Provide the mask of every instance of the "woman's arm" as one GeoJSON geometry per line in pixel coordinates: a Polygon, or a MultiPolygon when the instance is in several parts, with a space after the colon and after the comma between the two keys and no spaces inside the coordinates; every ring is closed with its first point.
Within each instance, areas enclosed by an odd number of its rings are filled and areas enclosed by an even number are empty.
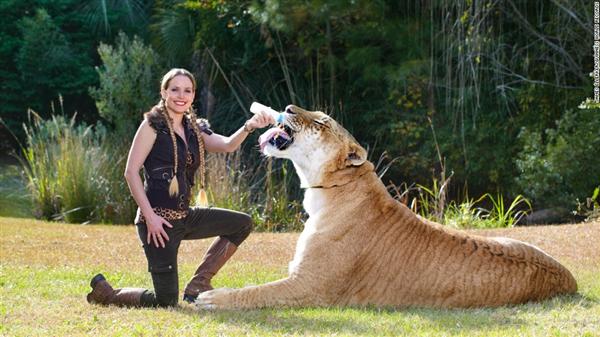
{"type": "Polygon", "coordinates": [[[210,134],[202,133],[206,148],[207,151],[212,152],[232,152],[238,149],[241,144],[254,129],[261,128],[275,123],[275,120],[271,116],[264,112],[259,112],[246,122],[245,124],[229,137],[214,133],[210,134]]]}
{"type": "Polygon", "coordinates": [[[156,133],[147,120],[143,120],[134,137],[129,153],[124,175],[133,197],[145,218],[148,231],[147,243],[150,244],[152,239],[157,247],[161,246],[165,247],[164,240],[169,240],[168,236],[163,228],[163,224],[169,227],[173,227],[165,219],[155,214],[145,193],[142,180],[139,173],[144,162],[152,148],[156,137],[156,133]]]}

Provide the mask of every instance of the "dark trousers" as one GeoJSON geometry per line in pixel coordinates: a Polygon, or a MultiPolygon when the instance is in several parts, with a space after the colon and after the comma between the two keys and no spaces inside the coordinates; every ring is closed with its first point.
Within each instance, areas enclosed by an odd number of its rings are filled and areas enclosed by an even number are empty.
{"type": "Polygon", "coordinates": [[[173,228],[164,227],[170,241],[165,241],[165,247],[156,247],[153,243],[147,244],[147,228],[145,223],[138,223],[137,228],[139,237],[142,243],[148,263],[148,269],[152,276],[154,291],[146,291],[142,297],[142,306],[159,306],[164,307],[176,305],[179,297],[177,260],[178,250],[182,240],[192,240],[220,236],[225,238],[237,246],[245,240],[252,230],[253,226],[251,217],[245,213],[219,208],[207,208],[193,207],[186,218],[178,220],[169,221],[173,228]]]}

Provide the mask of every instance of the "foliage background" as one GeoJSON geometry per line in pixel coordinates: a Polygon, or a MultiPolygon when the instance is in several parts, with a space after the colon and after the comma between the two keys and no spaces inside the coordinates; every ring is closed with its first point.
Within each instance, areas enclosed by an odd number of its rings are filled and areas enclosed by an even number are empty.
{"type": "MultiPolygon", "coordinates": [[[[22,124],[27,122],[29,107],[45,120],[58,111],[68,120],[76,113],[76,123],[106,126],[109,139],[119,139],[113,150],[125,151],[142,114],[157,99],[160,76],[169,67],[184,67],[194,72],[199,84],[195,106],[220,134],[228,134],[238,128],[249,115],[248,108],[253,100],[281,109],[290,103],[327,112],[343,124],[367,148],[374,162],[384,153],[395,160],[384,177],[384,182],[431,185],[432,178],[453,173],[448,189],[451,199],[465,200],[488,192],[514,198],[521,193],[531,200],[535,209],[560,206],[572,210],[577,200],[584,200],[600,183],[600,146],[600,114],[597,108],[579,109],[579,104],[592,94],[592,4],[583,0],[431,1],[347,0],[183,1],[179,0],[125,1],[91,0],[5,0],[0,3],[0,14],[9,24],[0,26],[0,116],[6,125],[0,136],[3,152],[15,147],[8,129],[24,144],[28,143],[22,124]]],[[[264,217],[265,208],[294,212],[301,194],[287,164],[258,157],[252,138],[242,148],[237,168],[254,174],[246,176],[248,189],[261,195],[256,217],[264,217]],[[284,186],[291,199],[277,199],[276,186],[284,186]]],[[[244,195],[244,205],[257,205],[257,200],[244,195]]]]}

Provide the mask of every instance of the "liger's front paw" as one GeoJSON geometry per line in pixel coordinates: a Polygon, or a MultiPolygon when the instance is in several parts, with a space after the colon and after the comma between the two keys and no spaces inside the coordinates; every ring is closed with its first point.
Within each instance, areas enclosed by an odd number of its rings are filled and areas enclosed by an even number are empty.
{"type": "Polygon", "coordinates": [[[197,308],[203,310],[230,309],[234,309],[233,300],[233,296],[234,290],[227,288],[220,288],[204,292],[199,295],[194,303],[197,308]]]}

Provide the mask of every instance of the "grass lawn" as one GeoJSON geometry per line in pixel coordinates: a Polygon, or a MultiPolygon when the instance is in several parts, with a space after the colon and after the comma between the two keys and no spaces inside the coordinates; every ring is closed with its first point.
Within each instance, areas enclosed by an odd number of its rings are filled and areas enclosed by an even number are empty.
{"type": "MultiPolygon", "coordinates": [[[[174,309],[130,309],[89,305],[85,300],[90,277],[97,272],[103,272],[114,286],[151,287],[144,256],[133,226],[77,225],[45,222],[29,219],[0,217],[0,336],[402,336],[600,336],[600,223],[556,226],[545,226],[476,232],[485,235],[502,235],[527,241],[541,247],[568,267],[574,273],[579,285],[579,294],[536,303],[492,309],[459,310],[352,308],[267,309],[250,311],[234,311],[198,312],[184,305],[174,309]]],[[[286,275],[287,262],[291,259],[298,234],[253,233],[214,280],[214,286],[238,287],[275,280],[286,275]]],[[[180,290],[190,276],[211,240],[183,242],[180,252],[180,290]]]]}

